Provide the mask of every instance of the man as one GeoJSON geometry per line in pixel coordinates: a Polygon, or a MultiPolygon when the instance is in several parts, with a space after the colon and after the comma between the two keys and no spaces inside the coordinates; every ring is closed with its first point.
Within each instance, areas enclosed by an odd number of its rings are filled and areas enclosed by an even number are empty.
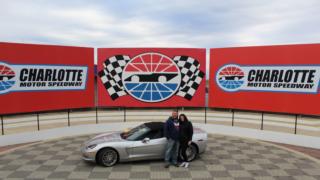
{"type": "Polygon", "coordinates": [[[178,166],[177,162],[179,147],[179,127],[178,112],[175,110],[174,110],[171,117],[169,117],[164,126],[164,135],[167,139],[168,141],[166,148],[165,155],[165,168],[167,168],[172,164],[176,166],[178,166]]]}

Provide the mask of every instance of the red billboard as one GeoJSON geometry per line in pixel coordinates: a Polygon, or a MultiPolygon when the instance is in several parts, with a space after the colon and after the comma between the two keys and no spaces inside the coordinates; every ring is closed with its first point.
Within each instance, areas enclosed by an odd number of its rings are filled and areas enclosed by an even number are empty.
{"type": "Polygon", "coordinates": [[[205,105],[205,49],[181,48],[100,48],[98,51],[98,106],[127,107],[200,107],[205,105]]]}
{"type": "Polygon", "coordinates": [[[65,109],[73,108],[94,107],[94,93],[93,48],[73,47],[62,46],[44,45],[9,43],[0,43],[0,108],[0,114],[5,114],[29,112],[65,109]]]}
{"type": "Polygon", "coordinates": [[[210,60],[209,107],[250,110],[312,115],[320,115],[320,97],[319,90],[320,68],[320,44],[307,44],[305,45],[286,45],[272,46],[250,47],[226,48],[215,48],[210,50],[210,60]]]}

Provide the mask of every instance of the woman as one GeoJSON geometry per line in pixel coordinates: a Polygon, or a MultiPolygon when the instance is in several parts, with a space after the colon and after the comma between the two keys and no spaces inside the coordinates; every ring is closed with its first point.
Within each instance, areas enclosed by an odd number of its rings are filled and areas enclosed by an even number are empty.
{"type": "Polygon", "coordinates": [[[179,138],[181,151],[182,157],[182,162],[180,165],[180,167],[185,167],[186,169],[189,165],[188,159],[186,153],[186,151],[189,145],[191,145],[193,133],[193,127],[191,122],[189,121],[188,120],[185,114],[180,114],[179,119],[180,124],[179,131],[179,138]]]}

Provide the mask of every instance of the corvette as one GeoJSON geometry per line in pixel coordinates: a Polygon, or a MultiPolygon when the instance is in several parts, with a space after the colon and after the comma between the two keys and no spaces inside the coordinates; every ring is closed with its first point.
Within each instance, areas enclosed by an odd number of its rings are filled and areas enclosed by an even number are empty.
{"type": "MultiPolygon", "coordinates": [[[[119,162],[123,162],[140,160],[163,159],[167,142],[167,139],[164,137],[163,132],[164,122],[149,122],[140,125],[128,131],[123,132],[119,132],[107,133],[99,135],[87,141],[82,145],[81,150],[83,160],[88,161],[92,161],[97,163],[103,166],[109,167],[114,165],[119,162]]],[[[200,154],[204,152],[206,148],[207,138],[207,133],[199,128],[194,128],[194,133],[191,145],[188,148],[186,153],[189,161],[193,160],[200,154]]]]}

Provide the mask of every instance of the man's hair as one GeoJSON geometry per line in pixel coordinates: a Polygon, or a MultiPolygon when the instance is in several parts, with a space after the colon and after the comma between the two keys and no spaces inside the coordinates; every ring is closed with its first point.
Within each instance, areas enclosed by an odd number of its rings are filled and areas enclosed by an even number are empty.
{"type": "Polygon", "coordinates": [[[172,112],[174,112],[178,113],[178,110],[177,109],[173,109],[172,112]]]}

